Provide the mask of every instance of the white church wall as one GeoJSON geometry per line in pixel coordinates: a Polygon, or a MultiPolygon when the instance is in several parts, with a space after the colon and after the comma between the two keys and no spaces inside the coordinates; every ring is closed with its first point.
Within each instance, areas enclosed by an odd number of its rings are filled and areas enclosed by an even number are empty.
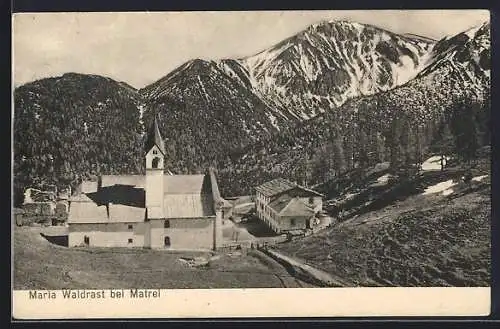
{"type": "Polygon", "coordinates": [[[144,247],[145,223],[139,222],[141,223],[106,223],[84,224],[78,224],[74,223],[69,225],[68,242],[69,247],[81,246],[85,245],[85,237],[88,237],[89,242],[88,246],[93,247],[144,247]]]}

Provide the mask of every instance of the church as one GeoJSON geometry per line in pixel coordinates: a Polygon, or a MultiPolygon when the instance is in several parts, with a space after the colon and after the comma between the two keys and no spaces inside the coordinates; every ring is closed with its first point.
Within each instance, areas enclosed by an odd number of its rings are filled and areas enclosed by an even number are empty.
{"type": "Polygon", "coordinates": [[[145,175],[102,175],[95,181],[83,181],[69,201],[68,230],[68,246],[121,247],[140,247],[156,249],[195,250],[217,250],[222,243],[222,221],[224,202],[220,195],[215,173],[211,168],[205,174],[193,175],[173,175],[164,173],[165,159],[168,155],[155,117],[146,137],[144,153],[146,168],[145,175]]]}

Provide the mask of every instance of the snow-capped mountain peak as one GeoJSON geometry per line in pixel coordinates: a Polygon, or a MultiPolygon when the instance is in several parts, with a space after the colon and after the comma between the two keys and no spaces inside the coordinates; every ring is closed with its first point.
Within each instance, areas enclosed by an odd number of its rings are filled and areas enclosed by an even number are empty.
{"type": "Polygon", "coordinates": [[[310,118],[322,112],[339,106],[349,99],[363,95],[369,95],[394,88],[407,82],[420,71],[433,44],[433,40],[408,36],[401,36],[373,26],[342,20],[318,22],[296,35],[289,38],[268,49],[239,60],[248,72],[252,86],[268,99],[268,102],[302,120],[310,118]]]}

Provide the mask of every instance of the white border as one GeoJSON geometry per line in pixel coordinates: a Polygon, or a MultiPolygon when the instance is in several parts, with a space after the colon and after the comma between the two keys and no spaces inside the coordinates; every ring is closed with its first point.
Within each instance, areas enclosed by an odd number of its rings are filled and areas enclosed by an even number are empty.
{"type": "Polygon", "coordinates": [[[95,299],[67,299],[62,297],[62,291],[55,289],[56,298],[30,299],[28,291],[13,291],[13,317],[17,320],[44,319],[93,319],[116,318],[210,318],[229,317],[233,318],[254,317],[350,317],[371,316],[375,317],[390,316],[486,316],[490,314],[490,288],[277,288],[275,289],[183,289],[161,290],[159,298],[130,298],[130,289],[125,289],[124,298],[110,298],[110,291],[105,289],[105,298],[95,299]]]}

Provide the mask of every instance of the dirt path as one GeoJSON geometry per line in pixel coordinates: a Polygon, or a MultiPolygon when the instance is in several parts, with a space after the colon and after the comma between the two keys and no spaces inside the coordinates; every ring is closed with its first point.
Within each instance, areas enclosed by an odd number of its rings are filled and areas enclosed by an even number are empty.
{"type": "Polygon", "coordinates": [[[258,250],[252,250],[248,254],[258,259],[266,266],[270,269],[281,282],[284,288],[314,287],[313,285],[307,283],[300,280],[296,278],[292,275],[279,263],[275,260],[264,253],[258,250]]]}
{"type": "Polygon", "coordinates": [[[336,287],[342,287],[351,286],[353,285],[338,277],[335,277],[327,272],[323,271],[297,260],[282,254],[274,250],[267,250],[266,252],[270,254],[274,258],[278,259],[293,268],[294,272],[296,272],[298,276],[307,276],[313,281],[325,286],[336,287]]]}

